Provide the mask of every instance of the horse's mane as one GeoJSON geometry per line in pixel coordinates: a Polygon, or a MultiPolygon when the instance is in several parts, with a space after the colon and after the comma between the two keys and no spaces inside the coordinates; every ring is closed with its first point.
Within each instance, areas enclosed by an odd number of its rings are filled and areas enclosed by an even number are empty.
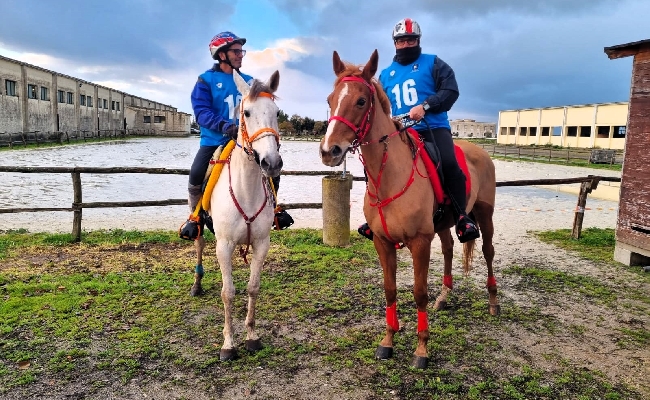
{"type": "Polygon", "coordinates": [[[257,79],[254,79],[248,95],[249,100],[255,100],[259,97],[260,93],[265,92],[271,94],[273,100],[276,100],[277,97],[273,94],[271,90],[267,85],[267,84],[257,79]]]}
{"type": "MultiPolygon", "coordinates": [[[[383,111],[386,115],[390,115],[390,102],[388,98],[384,92],[382,87],[378,80],[373,77],[370,82],[374,87],[378,97],[381,107],[383,111]]],[[[362,66],[344,62],[345,70],[338,75],[334,85],[338,85],[343,78],[350,76],[360,77],[362,74],[362,66]]]]}

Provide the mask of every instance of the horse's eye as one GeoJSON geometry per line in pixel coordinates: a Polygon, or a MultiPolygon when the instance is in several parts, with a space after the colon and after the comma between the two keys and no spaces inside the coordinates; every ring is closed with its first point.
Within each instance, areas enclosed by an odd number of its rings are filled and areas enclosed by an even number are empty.
{"type": "Polygon", "coordinates": [[[245,117],[248,117],[246,118],[250,117],[250,112],[247,110],[245,110],[244,113],[245,117]]]}
{"type": "Polygon", "coordinates": [[[358,100],[356,104],[358,107],[362,107],[365,106],[366,102],[366,99],[365,98],[362,98],[358,99],[358,100]]]}

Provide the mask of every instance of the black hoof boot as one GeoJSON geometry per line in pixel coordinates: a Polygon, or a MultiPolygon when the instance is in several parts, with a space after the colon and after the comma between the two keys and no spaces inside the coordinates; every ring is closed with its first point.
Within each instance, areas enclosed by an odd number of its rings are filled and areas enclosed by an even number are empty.
{"type": "Polygon", "coordinates": [[[193,297],[200,296],[204,294],[204,292],[200,283],[196,283],[191,287],[190,294],[193,297]]]}
{"type": "Polygon", "coordinates": [[[255,339],[257,340],[246,340],[245,343],[245,347],[248,352],[255,352],[261,350],[262,348],[261,340],[259,339],[255,339]]]}
{"type": "Polygon", "coordinates": [[[412,366],[417,369],[426,369],[428,365],[428,357],[416,356],[415,355],[412,362],[412,366]]]}
{"type": "Polygon", "coordinates": [[[479,230],[474,221],[473,221],[466,215],[461,215],[458,220],[456,227],[456,233],[460,242],[461,243],[465,243],[479,238],[480,236],[479,230]]]}
{"type": "Polygon", "coordinates": [[[369,227],[370,226],[366,223],[365,223],[358,227],[358,233],[363,236],[370,240],[373,240],[373,233],[369,227]]]}
{"type": "Polygon", "coordinates": [[[380,345],[377,349],[375,354],[375,358],[380,360],[384,360],[392,358],[393,354],[393,348],[391,347],[385,347],[380,345]]]}
{"type": "Polygon", "coordinates": [[[236,348],[231,348],[233,349],[222,349],[221,348],[219,358],[220,356],[220,361],[231,361],[237,359],[238,356],[236,348]]]}

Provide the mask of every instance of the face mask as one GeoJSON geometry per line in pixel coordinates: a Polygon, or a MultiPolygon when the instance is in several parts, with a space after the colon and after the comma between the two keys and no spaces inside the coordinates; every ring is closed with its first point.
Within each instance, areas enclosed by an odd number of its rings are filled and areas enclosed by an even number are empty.
{"type": "Polygon", "coordinates": [[[421,54],[421,48],[418,44],[418,46],[408,47],[396,49],[396,54],[393,60],[402,65],[406,65],[411,63],[415,61],[421,54]]]}

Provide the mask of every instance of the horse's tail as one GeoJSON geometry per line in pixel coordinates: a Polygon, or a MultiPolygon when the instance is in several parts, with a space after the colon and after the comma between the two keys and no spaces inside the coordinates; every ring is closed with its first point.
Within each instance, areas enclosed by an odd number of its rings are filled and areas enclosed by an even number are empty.
{"type": "Polygon", "coordinates": [[[472,263],[473,259],[475,244],[475,239],[470,241],[463,244],[463,267],[465,276],[468,276],[471,270],[472,263]]]}

